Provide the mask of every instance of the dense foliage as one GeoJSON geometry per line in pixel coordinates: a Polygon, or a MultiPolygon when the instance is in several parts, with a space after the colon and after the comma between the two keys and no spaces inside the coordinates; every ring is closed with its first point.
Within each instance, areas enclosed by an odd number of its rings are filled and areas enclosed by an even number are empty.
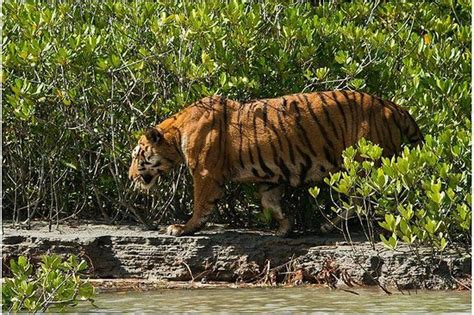
{"type": "MultiPolygon", "coordinates": [[[[387,238],[381,233],[380,238],[387,247],[395,249],[399,240],[411,245],[428,244],[439,250],[444,250],[449,242],[471,243],[471,196],[469,192],[470,180],[467,173],[462,171],[470,166],[469,145],[471,138],[469,133],[461,131],[454,135],[450,130],[442,133],[437,140],[428,134],[424,147],[411,149],[405,148],[404,152],[397,157],[387,158],[382,157],[382,149],[362,139],[356,148],[348,148],[344,153],[344,170],[333,174],[324,180],[335,194],[333,210],[339,215],[344,216],[347,211],[354,211],[361,220],[367,237],[372,241],[379,241],[373,223],[379,220],[378,225],[392,234],[387,238]],[[357,155],[364,159],[358,161],[357,155]]],[[[319,189],[315,187],[309,191],[315,198],[319,193],[319,189]]]]}
{"type": "MultiPolygon", "coordinates": [[[[181,169],[149,197],[131,192],[126,176],[130,153],[139,131],[200,98],[214,93],[241,100],[277,96],[291,93],[346,88],[360,90],[393,100],[409,109],[424,133],[436,144],[406,155],[434,155],[436,160],[427,167],[418,164],[417,181],[410,196],[414,208],[427,205],[425,181],[447,194],[450,187],[456,198],[446,197],[439,206],[443,213],[429,218],[436,220],[450,219],[469,197],[470,134],[471,4],[469,0],[324,2],[317,4],[307,2],[253,1],[138,1],[127,4],[107,0],[88,4],[72,1],[65,1],[54,5],[35,1],[10,1],[3,4],[3,63],[2,82],[4,111],[3,136],[4,168],[3,187],[4,215],[18,222],[36,217],[59,221],[71,217],[99,217],[115,221],[141,215],[142,221],[183,219],[190,210],[189,179],[181,169]],[[461,180],[452,188],[446,173],[460,174],[461,180]]],[[[248,213],[258,209],[249,197],[253,190],[230,187],[235,196],[225,199],[217,215],[229,222],[247,224],[248,213]]],[[[381,203],[380,214],[399,216],[397,211],[379,188],[373,186],[372,200],[381,203]]],[[[297,217],[299,223],[319,221],[303,219],[320,212],[308,206],[297,217]]],[[[385,172],[386,185],[401,180],[385,172]]],[[[365,185],[365,180],[354,179],[356,187],[365,185]]],[[[416,164],[423,157],[414,157],[416,164]]]]}
{"type": "Polygon", "coordinates": [[[63,310],[64,308],[76,305],[81,300],[88,300],[92,302],[95,294],[94,287],[83,278],[82,274],[88,267],[87,263],[83,260],[79,261],[76,256],[71,256],[67,259],[63,261],[59,255],[43,255],[39,266],[35,271],[32,264],[26,257],[22,256],[10,260],[10,271],[13,277],[11,278],[6,278],[2,286],[2,308],[4,311],[13,312],[25,311],[30,312],[44,312],[53,308],[56,310],[63,310]]]}

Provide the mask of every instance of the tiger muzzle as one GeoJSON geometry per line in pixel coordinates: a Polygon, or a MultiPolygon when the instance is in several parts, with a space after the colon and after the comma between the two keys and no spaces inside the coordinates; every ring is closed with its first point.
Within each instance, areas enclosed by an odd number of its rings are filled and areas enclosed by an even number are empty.
{"type": "Polygon", "coordinates": [[[143,174],[141,175],[140,175],[142,180],[146,185],[150,184],[154,177],[155,176],[153,176],[149,174],[143,174]]]}

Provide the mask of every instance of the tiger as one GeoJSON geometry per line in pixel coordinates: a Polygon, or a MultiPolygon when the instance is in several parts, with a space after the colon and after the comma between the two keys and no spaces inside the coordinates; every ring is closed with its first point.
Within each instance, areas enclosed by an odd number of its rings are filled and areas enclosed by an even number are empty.
{"type": "Polygon", "coordinates": [[[202,229],[223,193],[226,182],[254,183],[258,189],[262,207],[269,210],[278,224],[276,235],[283,237],[291,232],[291,222],[282,210],[281,199],[287,185],[294,187],[309,183],[316,183],[342,168],[342,151],[364,138],[381,147],[386,158],[400,153],[405,138],[413,145],[422,144],[423,137],[417,124],[407,110],[392,102],[361,92],[345,90],[332,91],[293,94],[280,97],[240,102],[219,95],[202,98],[153,127],[146,129],[132,153],[132,160],[129,170],[129,178],[142,189],[149,190],[156,182],[158,177],[179,165],[185,164],[193,178],[193,214],[185,224],[174,224],[167,227],[166,234],[173,236],[190,235],[202,229]]]}

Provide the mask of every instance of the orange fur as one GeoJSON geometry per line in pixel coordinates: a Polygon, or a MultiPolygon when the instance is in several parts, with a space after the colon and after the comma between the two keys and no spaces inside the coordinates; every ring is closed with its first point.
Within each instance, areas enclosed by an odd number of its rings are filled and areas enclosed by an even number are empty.
{"type": "Polygon", "coordinates": [[[146,188],[152,185],[160,172],[164,172],[181,163],[186,163],[194,179],[194,212],[192,218],[184,225],[171,225],[167,232],[172,235],[191,234],[202,227],[222,194],[224,183],[228,181],[259,183],[263,206],[272,208],[273,214],[280,224],[279,235],[286,235],[290,229],[289,221],[282,214],[280,204],[282,185],[296,186],[309,182],[318,182],[330,173],[338,170],[342,164],[341,154],[344,149],[355,144],[363,137],[381,146],[385,156],[391,156],[399,152],[404,136],[412,143],[421,143],[422,137],[419,128],[407,111],[395,104],[364,93],[348,91],[326,92],[288,95],[279,98],[256,100],[244,104],[217,96],[201,99],[163,122],[140,138],[129,172],[131,178],[146,188]]]}

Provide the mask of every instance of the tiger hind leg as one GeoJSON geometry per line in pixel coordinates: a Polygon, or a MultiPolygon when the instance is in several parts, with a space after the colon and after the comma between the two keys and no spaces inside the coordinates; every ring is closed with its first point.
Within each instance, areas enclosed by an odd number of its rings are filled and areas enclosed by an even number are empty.
{"type": "Polygon", "coordinates": [[[276,232],[277,236],[283,237],[287,237],[291,230],[291,225],[289,219],[285,217],[282,211],[281,206],[281,200],[284,189],[283,185],[276,185],[264,184],[259,187],[259,193],[261,197],[261,204],[264,209],[268,209],[272,212],[272,217],[279,223],[279,227],[276,232]]]}
{"type": "Polygon", "coordinates": [[[334,219],[330,220],[330,222],[327,222],[321,225],[320,229],[323,234],[325,234],[331,232],[335,227],[339,226],[342,221],[346,221],[350,219],[354,216],[354,210],[344,210],[341,214],[337,215],[334,219]]]}
{"type": "MultiPolygon", "coordinates": [[[[335,227],[339,227],[339,226],[341,222],[345,222],[357,216],[355,213],[354,206],[353,208],[346,210],[342,211],[342,213],[338,214],[335,218],[321,225],[320,231],[325,234],[331,232],[335,227]]],[[[361,206],[363,205],[361,200],[357,198],[350,197],[349,199],[352,204],[356,206],[361,206]]]]}

